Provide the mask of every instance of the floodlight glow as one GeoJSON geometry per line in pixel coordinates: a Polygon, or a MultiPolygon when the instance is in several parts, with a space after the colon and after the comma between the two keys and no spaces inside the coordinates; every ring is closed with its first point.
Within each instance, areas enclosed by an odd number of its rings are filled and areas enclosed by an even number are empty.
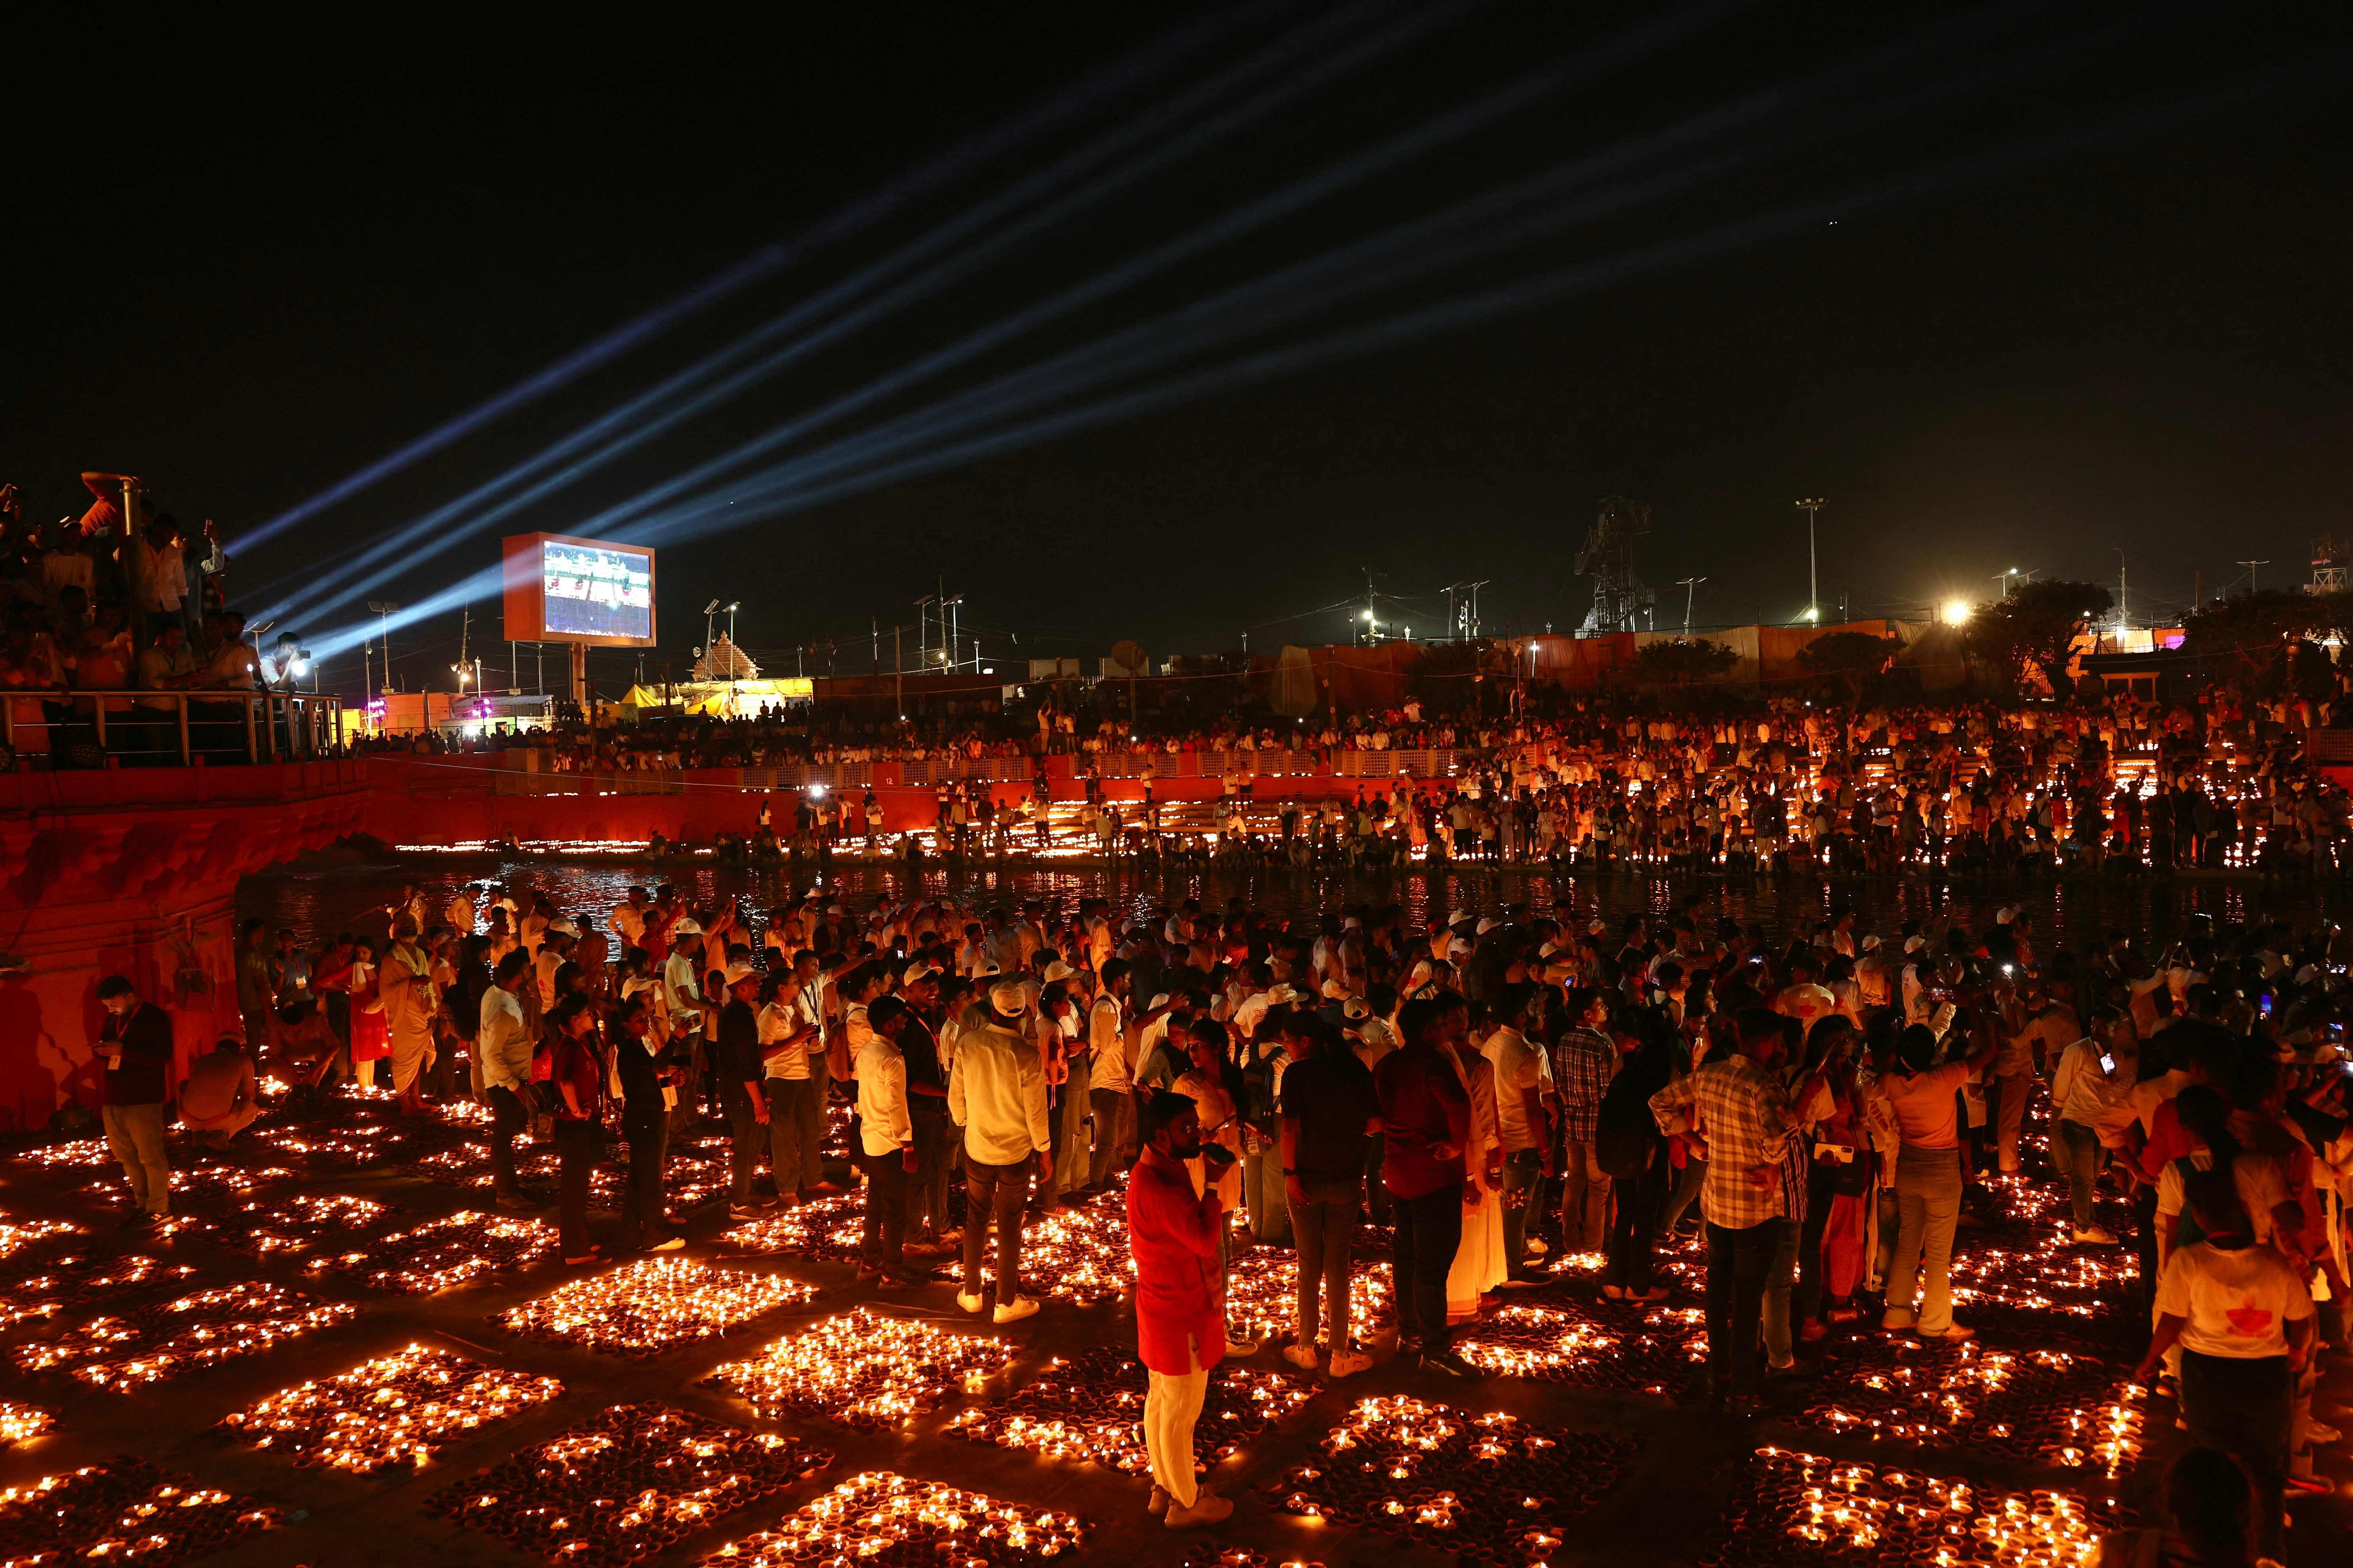
{"type": "Polygon", "coordinates": [[[1947,602],[1942,609],[1943,619],[1949,625],[1958,626],[1967,622],[1972,614],[1973,606],[1965,600],[1955,599],[1947,602]]]}

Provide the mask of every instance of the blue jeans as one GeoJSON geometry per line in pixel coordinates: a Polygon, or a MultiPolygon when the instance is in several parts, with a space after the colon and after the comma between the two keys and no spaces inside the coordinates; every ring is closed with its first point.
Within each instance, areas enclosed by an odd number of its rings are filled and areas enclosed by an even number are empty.
{"type": "Polygon", "coordinates": [[[1447,1352],[1451,1343],[1447,1306],[1447,1279],[1461,1238],[1462,1196],[1460,1184],[1449,1184],[1433,1193],[1414,1198],[1394,1199],[1393,1269],[1400,1339],[1419,1339],[1425,1355],[1447,1352]]]}

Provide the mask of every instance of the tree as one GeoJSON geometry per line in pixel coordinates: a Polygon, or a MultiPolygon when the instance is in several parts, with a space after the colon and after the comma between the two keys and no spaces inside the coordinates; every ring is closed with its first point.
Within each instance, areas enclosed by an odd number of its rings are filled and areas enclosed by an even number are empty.
{"type": "Polygon", "coordinates": [[[2099,584],[2064,580],[2027,582],[2019,585],[2004,599],[1978,605],[1964,629],[1962,639],[1967,653],[2000,670],[2013,686],[2027,686],[2030,672],[2039,670],[2055,696],[2072,689],[2067,666],[2076,639],[2114,605],[2111,594],[2099,584]]]}
{"type": "Polygon", "coordinates": [[[1672,639],[1649,642],[1637,648],[1634,664],[1643,679],[1662,684],[1678,685],[1720,679],[1739,660],[1737,652],[1727,646],[1706,639],[1672,639]]]}
{"type": "Polygon", "coordinates": [[[2292,590],[2269,590],[2212,602],[2190,615],[2184,622],[2185,648],[2211,672],[2241,681],[2252,689],[2266,693],[2275,690],[2288,671],[2287,658],[2297,647],[2345,627],[2348,607],[2346,595],[2316,595],[2292,590]]]}
{"type": "Polygon", "coordinates": [[[1406,681],[1407,689],[1430,713],[1472,713],[1479,710],[1484,688],[1510,672],[1510,656],[1485,641],[1452,641],[1423,645],[1406,681]]]}
{"type": "Polygon", "coordinates": [[[1889,668],[1903,646],[1898,639],[1853,631],[1835,631],[1816,638],[1799,651],[1799,662],[1809,673],[1845,683],[1852,700],[1860,702],[1866,685],[1889,668]]]}

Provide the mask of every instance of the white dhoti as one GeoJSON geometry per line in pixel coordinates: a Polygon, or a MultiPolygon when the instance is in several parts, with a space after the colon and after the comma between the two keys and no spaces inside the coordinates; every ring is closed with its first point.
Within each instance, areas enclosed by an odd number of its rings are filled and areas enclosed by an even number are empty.
{"type": "Polygon", "coordinates": [[[1142,1424],[1153,1479],[1173,1500],[1172,1506],[1191,1509],[1198,1498],[1193,1444],[1194,1429],[1204,1405],[1208,1370],[1200,1365],[1198,1343],[1193,1346],[1194,1370],[1184,1375],[1148,1371],[1148,1389],[1142,1424]]]}

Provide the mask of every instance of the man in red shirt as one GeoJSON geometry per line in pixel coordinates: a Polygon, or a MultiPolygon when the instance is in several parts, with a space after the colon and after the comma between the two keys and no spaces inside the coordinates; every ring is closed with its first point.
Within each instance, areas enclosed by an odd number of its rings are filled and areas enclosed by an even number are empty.
{"type": "Polygon", "coordinates": [[[1209,1372],[1222,1355],[1225,1338],[1219,1241],[1225,1209],[1213,1182],[1199,1194],[1186,1162],[1206,1157],[1194,1100],[1165,1090],[1155,1093],[1141,1113],[1139,1130],[1144,1147],[1126,1192],[1129,1229],[1137,1278],[1135,1308],[1140,1356],[1149,1373],[1144,1428],[1155,1483],[1148,1507],[1175,1530],[1218,1522],[1231,1514],[1232,1502],[1196,1485],[1192,1433],[1203,1405],[1209,1372]]]}
{"type": "Polygon", "coordinates": [[[1380,1060],[1373,1075],[1385,1146],[1382,1178],[1394,1201],[1393,1266],[1399,1329],[1398,1355],[1417,1357],[1419,1369],[1475,1381],[1484,1373],[1451,1351],[1446,1284],[1461,1237],[1465,1172],[1463,1151],[1470,1140],[1470,1105],[1461,1075],[1440,1053],[1451,1030],[1459,1033],[1468,1018],[1463,999],[1451,992],[1408,1003],[1398,1019],[1403,1044],[1380,1060]]]}

